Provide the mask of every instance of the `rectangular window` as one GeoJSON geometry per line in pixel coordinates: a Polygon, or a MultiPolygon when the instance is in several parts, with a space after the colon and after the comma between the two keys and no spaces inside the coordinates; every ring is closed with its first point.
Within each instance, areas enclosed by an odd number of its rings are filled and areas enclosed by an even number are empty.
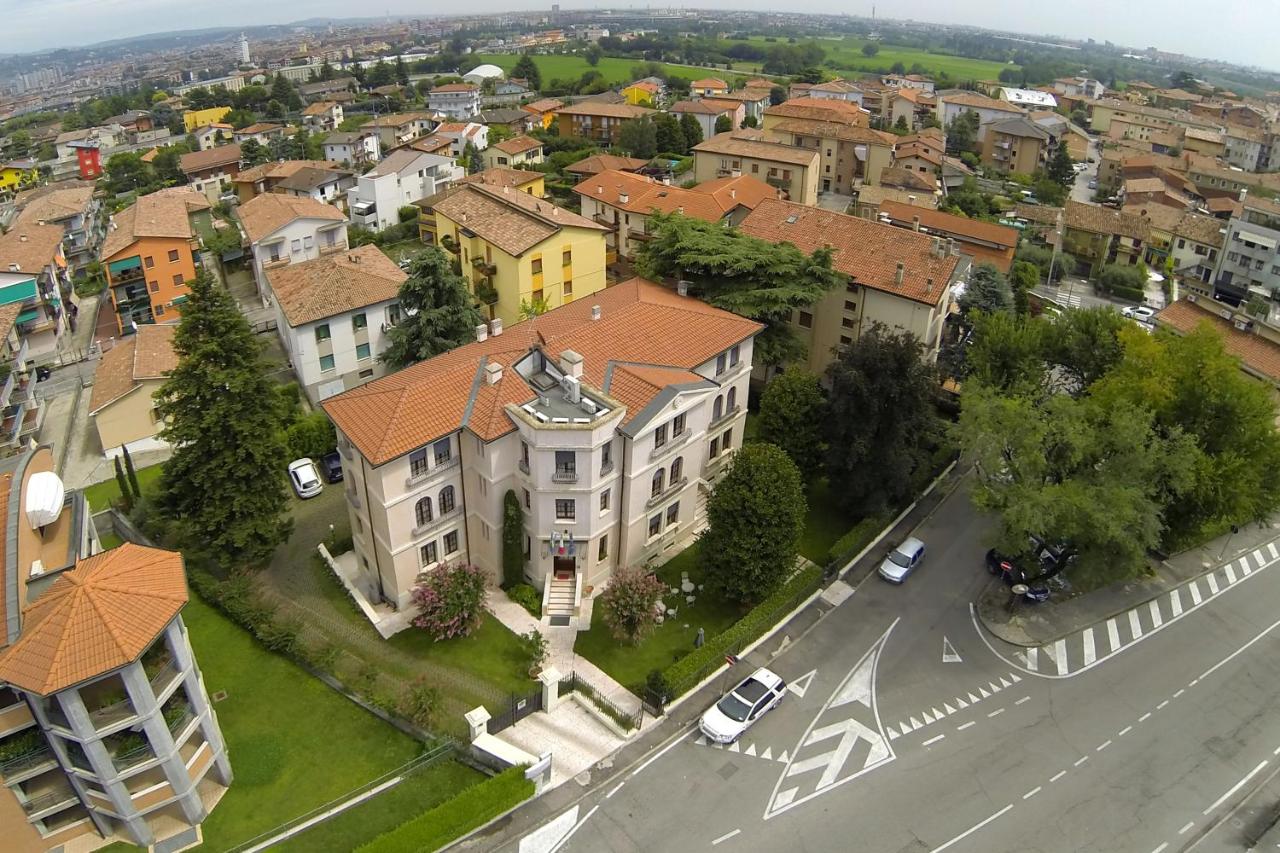
{"type": "Polygon", "coordinates": [[[563,294],[565,297],[569,297],[573,295],[573,284],[572,280],[565,280],[563,286],[563,294]]]}
{"type": "Polygon", "coordinates": [[[611,489],[605,489],[600,496],[600,511],[604,512],[608,510],[610,505],[611,489]]]}
{"type": "Polygon", "coordinates": [[[320,370],[324,373],[335,371],[335,357],[331,354],[328,355],[322,355],[319,360],[320,370]]]}
{"type": "Polygon", "coordinates": [[[713,438],[710,443],[709,452],[709,458],[712,459],[716,458],[719,454],[719,442],[718,438],[713,438]]]}
{"type": "Polygon", "coordinates": [[[446,555],[450,555],[459,551],[459,539],[457,531],[451,531],[444,536],[444,550],[446,555]]]}
{"type": "Polygon", "coordinates": [[[678,436],[684,433],[686,424],[686,415],[682,413],[674,418],[672,428],[672,437],[678,436]]]}
{"type": "Polygon", "coordinates": [[[752,174],[759,174],[759,163],[752,163],[752,174]]]}
{"type": "Polygon", "coordinates": [[[312,235],[305,235],[303,238],[303,245],[304,249],[308,249],[313,248],[314,240],[312,235]]]}
{"type": "Polygon", "coordinates": [[[157,292],[161,289],[158,281],[149,282],[149,287],[151,292],[157,292]]]}
{"type": "Polygon", "coordinates": [[[165,306],[161,304],[157,304],[155,308],[155,312],[156,316],[160,316],[164,315],[165,311],[165,306]]]}
{"type": "Polygon", "coordinates": [[[732,446],[732,428],[723,432],[721,444],[723,449],[728,451],[732,446]]]}
{"type": "Polygon", "coordinates": [[[564,521],[572,521],[576,519],[576,501],[572,499],[557,499],[555,503],[556,519],[564,521]]]}
{"type": "Polygon", "coordinates": [[[602,454],[601,471],[602,475],[608,472],[612,467],[612,443],[607,441],[602,447],[602,454]]]}
{"type": "Polygon", "coordinates": [[[416,477],[421,476],[426,474],[428,470],[428,463],[427,450],[424,448],[410,452],[409,458],[411,469],[411,476],[416,477]]]}
{"type": "Polygon", "coordinates": [[[269,258],[271,262],[279,261],[281,257],[281,243],[274,243],[269,248],[269,258]]]}
{"type": "Polygon", "coordinates": [[[661,533],[662,525],[662,514],[658,514],[650,518],[648,528],[648,535],[651,537],[657,536],[661,533]]]}
{"type": "Polygon", "coordinates": [[[420,566],[425,567],[438,562],[437,543],[433,541],[422,545],[420,548],[420,566]]]}
{"type": "Polygon", "coordinates": [[[537,275],[542,273],[542,258],[536,258],[531,261],[531,268],[532,274],[537,275]]]}
{"type": "Polygon", "coordinates": [[[792,175],[791,170],[783,169],[782,176],[784,180],[790,180],[792,175]]]}
{"type": "Polygon", "coordinates": [[[569,267],[572,262],[572,248],[565,248],[562,253],[562,266],[569,267]]]}
{"type": "Polygon", "coordinates": [[[854,328],[854,322],[851,318],[842,318],[842,327],[851,329],[854,328]]]}
{"type": "Polygon", "coordinates": [[[727,370],[727,356],[723,353],[717,356],[716,365],[716,375],[721,375],[727,370]]]}
{"type": "Polygon", "coordinates": [[[183,286],[184,282],[184,276],[181,274],[175,274],[172,278],[172,282],[173,286],[178,287],[183,286]]]}
{"type": "Polygon", "coordinates": [[[599,539],[598,554],[598,560],[602,561],[608,558],[608,535],[606,534],[599,539]]]}
{"type": "Polygon", "coordinates": [[[1181,238],[1178,241],[1178,248],[1180,249],[1185,247],[1185,239],[1181,238]]]}
{"type": "Polygon", "coordinates": [[[668,527],[678,524],[679,516],[679,501],[669,506],[666,511],[666,523],[668,527]]]}
{"type": "Polygon", "coordinates": [[[357,314],[353,315],[352,321],[353,331],[359,331],[368,327],[367,315],[363,312],[357,314]]]}
{"type": "Polygon", "coordinates": [[[168,251],[168,260],[171,262],[176,262],[179,260],[180,254],[177,249],[173,249],[168,251]]]}
{"type": "Polygon", "coordinates": [[[842,335],[840,338],[840,343],[846,346],[851,345],[852,341],[851,337],[842,335]]]}
{"type": "Polygon", "coordinates": [[[528,489],[522,489],[523,495],[524,506],[527,510],[531,508],[531,495],[528,489]]]}
{"type": "Polygon", "coordinates": [[[318,344],[331,338],[330,328],[328,324],[320,324],[315,329],[315,339],[318,344]]]}
{"type": "Polygon", "coordinates": [[[805,311],[799,311],[798,321],[799,325],[804,328],[812,328],[813,317],[812,313],[805,311]]]}
{"type": "Polygon", "coordinates": [[[433,448],[434,461],[436,465],[441,465],[451,461],[451,443],[449,439],[445,438],[434,443],[433,448]]]}
{"type": "Polygon", "coordinates": [[[731,367],[739,365],[740,359],[740,345],[734,345],[729,352],[729,363],[731,367]]]}
{"type": "Polygon", "coordinates": [[[847,299],[844,303],[844,310],[849,311],[856,311],[856,303],[847,299]]]}
{"type": "Polygon", "coordinates": [[[336,245],[336,241],[337,229],[333,229],[323,232],[324,244],[327,247],[332,247],[336,245]]]}
{"type": "Polygon", "coordinates": [[[366,369],[359,372],[359,378],[364,379],[368,379],[373,378],[374,374],[374,369],[366,369]]]}
{"type": "Polygon", "coordinates": [[[291,253],[299,253],[302,248],[300,239],[295,239],[291,241],[290,247],[291,253]]]}
{"type": "Polygon", "coordinates": [[[367,343],[357,344],[356,351],[357,359],[361,361],[368,360],[371,356],[371,351],[370,344],[367,343]]]}
{"type": "Polygon", "coordinates": [[[664,423],[656,428],[654,434],[654,439],[655,449],[663,447],[667,441],[667,427],[664,423]]]}
{"type": "Polygon", "coordinates": [[[150,256],[146,256],[144,260],[146,269],[150,269],[155,266],[155,262],[154,257],[150,256]]]}
{"type": "Polygon", "coordinates": [[[555,475],[562,477],[576,477],[576,453],[573,451],[555,451],[555,475]]]}

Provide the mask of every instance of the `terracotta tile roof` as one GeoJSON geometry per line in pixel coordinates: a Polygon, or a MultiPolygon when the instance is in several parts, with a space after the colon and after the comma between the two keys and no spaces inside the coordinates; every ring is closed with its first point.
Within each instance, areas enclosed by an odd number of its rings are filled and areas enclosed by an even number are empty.
{"type": "Polygon", "coordinates": [[[241,158],[241,149],[238,142],[205,150],[183,154],[180,159],[180,168],[186,174],[190,175],[204,170],[239,162],[241,158]]]}
{"type": "Polygon", "coordinates": [[[128,543],[77,562],[75,567],[62,573],[26,612],[21,636],[0,658],[0,679],[27,691],[46,696],[131,663],[143,653],[184,606],[188,599],[182,554],[128,543]]]}
{"type": "Polygon", "coordinates": [[[768,133],[788,133],[851,142],[857,144],[865,144],[893,148],[898,138],[892,134],[853,124],[807,119],[786,118],[774,124],[768,133]]]}
{"type": "Polygon", "coordinates": [[[1181,211],[1163,204],[1151,204],[1149,205],[1126,205],[1122,211],[1127,214],[1136,215],[1149,221],[1153,227],[1171,234],[1213,247],[1221,247],[1225,239],[1224,231],[1226,227],[1223,220],[1187,211],[1181,211]]]}
{"type": "Polygon", "coordinates": [[[336,102],[330,101],[321,101],[308,105],[303,111],[303,115],[310,116],[315,116],[327,114],[334,108],[338,106],[336,102]]]}
{"type": "Polygon", "coordinates": [[[101,260],[106,260],[132,245],[139,238],[146,237],[190,239],[195,236],[190,220],[191,214],[211,208],[203,194],[188,186],[180,186],[162,190],[140,197],[130,206],[116,213],[113,218],[114,228],[109,230],[100,251],[101,260]]]}
{"type": "Polygon", "coordinates": [[[932,148],[941,152],[945,149],[945,136],[940,128],[926,128],[915,133],[899,137],[898,145],[910,145],[914,144],[932,148]]]}
{"type": "Polygon", "coordinates": [[[381,127],[399,127],[417,121],[431,121],[433,114],[429,112],[417,111],[409,111],[411,112],[395,113],[372,117],[363,123],[360,127],[372,127],[376,124],[381,127]]]}
{"type": "Polygon", "coordinates": [[[1124,181],[1123,188],[1125,193],[1155,193],[1171,191],[1162,179],[1155,177],[1143,177],[1141,178],[1131,178],[1124,181]]]}
{"type": "Polygon", "coordinates": [[[610,171],[586,178],[573,188],[582,197],[589,197],[616,208],[640,214],[656,212],[680,212],[688,216],[712,222],[720,220],[726,212],[712,195],[656,182],[650,178],[626,172],[610,171]]]}
{"type": "Polygon", "coordinates": [[[925,209],[892,201],[883,201],[880,206],[880,213],[889,215],[894,221],[910,225],[915,217],[919,217],[921,226],[939,234],[955,235],[1008,248],[1017,248],[1019,231],[1013,228],[938,211],[925,209]]]}
{"type": "Polygon", "coordinates": [[[698,385],[710,382],[706,378],[682,368],[625,363],[615,365],[608,375],[603,391],[626,406],[629,413],[633,415],[639,412],[668,386],[698,385]]]}
{"type": "Polygon", "coordinates": [[[89,205],[95,189],[87,186],[74,188],[59,189],[28,202],[19,212],[16,222],[22,224],[52,223],[84,213],[89,205]]]}
{"type": "Polygon", "coordinates": [[[1212,212],[1217,213],[1225,212],[1232,216],[1240,215],[1243,209],[1243,205],[1235,198],[1229,196],[1206,199],[1205,206],[1212,212]]]}
{"type": "Polygon", "coordinates": [[[431,94],[469,92],[475,92],[479,90],[477,86],[466,83],[453,83],[434,87],[428,92],[431,94]]]}
{"type": "Polygon", "coordinates": [[[606,227],[527,193],[477,184],[459,184],[437,195],[432,202],[433,209],[478,235],[502,251],[517,257],[567,226],[603,232],[606,227]]]}
{"type": "Polygon", "coordinates": [[[311,167],[309,166],[299,169],[275,185],[279,188],[304,192],[309,192],[332,182],[350,178],[354,178],[354,173],[348,170],[311,167]]]}
{"type": "Polygon", "coordinates": [[[771,92],[767,89],[757,89],[747,88],[747,89],[730,92],[721,93],[716,95],[716,100],[742,102],[755,102],[769,99],[771,92]]]}
{"type": "Polygon", "coordinates": [[[563,102],[554,98],[543,98],[521,106],[521,109],[537,114],[542,114],[554,111],[560,109],[564,106],[563,102]]]}
{"type": "MultiPolygon", "coordinates": [[[[6,339],[16,323],[16,320],[22,310],[22,303],[18,302],[5,305],[0,305],[0,341],[6,339]]],[[[0,619],[0,624],[2,624],[2,619],[0,619]]]]}
{"type": "Polygon", "coordinates": [[[322,408],[373,465],[383,464],[463,426],[486,441],[514,431],[514,424],[504,409],[506,402],[518,405],[534,400],[538,394],[519,377],[511,365],[539,345],[550,358],[556,358],[568,348],[584,356],[584,382],[601,391],[612,362],[690,370],[761,330],[759,324],[642,279],[633,279],[507,328],[502,335],[474,342],[323,401],[322,408]],[[490,361],[504,365],[503,380],[492,386],[475,380],[490,361]],[[592,306],[601,307],[601,320],[591,320],[592,306]]]}
{"type": "Polygon", "coordinates": [[[20,210],[24,208],[39,198],[68,189],[95,188],[95,184],[90,181],[85,181],[78,179],[67,179],[56,181],[17,193],[14,197],[14,204],[20,210]]]}
{"type": "Polygon", "coordinates": [[[1156,323],[1180,334],[1190,333],[1203,324],[1208,323],[1221,334],[1226,351],[1239,359],[1246,370],[1255,375],[1263,377],[1274,384],[1280,385],[1280,346],[1253,333],[1235,328],[1232,322],[1195,303],[1180,299],[1159,312],[1155,318],[1156,323]]]}
{"type": "Polygon", "coordinates": [[[894,201],[914,207],[923,207],[936,210],[937,204],[937,197],[931,192],[910,191],[894,187],[862,185],[857,192],[857,203],[859,207],[873,207],[877,208],[887,200],[894,201]]]}
{"type": "Polygon", "coordinates": [[[1057,223],[1059,216],[1064,214],[1064,208],[1045,205],[1037,205],[1021,203],[1016,203],[1014,213],[1017,218],[1024,219],[1030,222],[1052,225],[1057,223]]]}
{"type": "Polygon", "coordinates": [[[722,100],[712,97],[702,98],[702,102],[719,112],[735,112],[743,107],[742,103],[734,100],[722,100]]]}
{"type": "Polygon", "coordinates": [[[895,161],[915,157],[923,160],[935,166],[941,166],[943,161],[943,154],[937,149],[920,143],[906,145],[899,144],[895,149],[894,156],[895,161]]]}
{"type": "Polygon", "coordinates": [[[278,123],[262,122],[257,122],[235,131],[236,135],[253,135],[267,133],[271,133],[284,130],[284,126],[278,123]]]}
{"type": "Polygon", "coordinates": [[[700,88],[718,88],[727,89],[728,87],[725,81],[719,78],[702,78],[691,82],[690,87],[695,89],[700,88]]]}
{"type": "Polygon", "coordinates": [[[61,225],[22,224],[18,223],[0,238],[0,270],[9,271],[15,263],[20,271],[27,274],[36,275],[46,267],[54,263],[55,256],[59,254],[65,231],[61,225]]]}
{"type": "Polygon", "coordinates": [[[422,153],[431,153],[435,154],[444,151],[451,150],[454,141],[446,137],[438,136],[433,134],[415,140],[407,144],[404,148],[422,153]]]}
{"type": "Polygon", "coordinates": [[[303,218],[342,222],[346,217],[335,207],[311,198],[275,193],[263,193],[238,207],[238,216],[246,234],[251,242],[258,242],[294,220],[303,218]]]}
{"type": "Polygon", "coordinates": [[[737,177],[727,177],[706,181],[692,188],[695,192],[709,194],[715,198],[721,207],[727,212],[739,206],[753,209],[764,199],[776,199],[781,197],[781,191],[750,175],[741,175],[737,177]]]}
{"type": "Polygon", "coordinates": [[[659,90],[658,85],[650,81],[642,80],[630,84],[623,89],[634,88],[654,94],[656,94],[659,90]]]}
{"type": "Polygon", "coordinates": [[[539,140],[526,135],[519,135],[495,144],[491,147],[508,154],[515,155],[541,148],[544,144],[539,140]]]}
{"type": "Polygon", "coordinates": [[[623,103],[610,103],[588,100],[562,107],[554,112],[563,115],[575,115],[596,116],[627,119],[638,118],[654,114],[655,110],[623,103]]]}
{"type": "Polygon", "coordinates": [[[692,151],[741,156],[809,167],[817,169],[820,153],[815,149],[802,149],[781,143],[747,138],[728,133],[723,133],[714,136],[693,147],[692,151]]]}
{"type": "Polygon", "coordinates": [[[814,91],[829,92],[839,94],[846,94],[861,91],[861,88],[842,79],[839,79],[813,85],[809,91],[814,91]]]}
{"type": "Polygon", "coordinates": [[[985,128],[985,132],[1034,139],[1044,142],[1049,140],[1049,133],[1023,117],[1019,117],[988,123],[985,128]]]}
{"type": "Polygon", "coordinates": [[[991,98],[975,92],[958,92],[942,96],[938,99],[940,104],[944,102],[967,108],[991,110],[1018,114],[1022,112],[1019,108],[1006,101],[991,98]]]}
{"type": "Polygon", "coordinates": [[[841,100],[806,97],[796,97],[779,104],[767,107],[764,111],[764,115],[791,118],[853,123],[865,126],[869,123],[869,114],[855,103],[841,100]]]}
{"type": "Polygon", "coordinates": [[[893,91],[895,97],[899,97],[917,105],[932,105],[935,100],[933,95],[922,89],[914,88],[901,88],[893,91]]]}
{"type": "Polygon", "coordinates": [[[177,324],[146,324],[140,326],[135,334],[121,340],[103,355],[94,371],[94,381],[89,404],[90,414],[95,414],[140,385],[143,380],[163,378],[177,366],[178,358],[173,348],[173,341],[177,328],[177,324]]]}
{"type": "Polygon", "coordinates": [[[1148,224],[1139,217],[1099,205],[1068,200],[1065,207],[1065,224],[1067,228],[1099,233],[1147,239],[1149,232],[1148,224]]]}
{"type": "MultiPolygon", "coordinates": [[[[709,104],[704,100],[684,100],[675,102],[668,110],[673,113],[686,114],[718,115],[728,111],[728,107],[717,107],[709,104]]],[[[735,108],[739,105],[735,104],[735,108]]]]}
{"type": "Polygon", "coordinates": [[[788,242],[809,253],[828,245],[834,249],[834,266],[838,271],[855,279],[858,284],[928,305],[937,305],[944,295],[961,259],[953,255],[937,256],[934,252],[934,237],[844,214],[777,200],[764,200],[746,217],[740,227],[744,233],[775,243],[788,242]],[[900,286],[895,279],[898,262],[905,264],[903,282],[900,286]]]}
{"type": "Polygon", "coordinates": [[[300,170],[305,168],[328,169],[342,169],[341,164],[335,161],[323,160],[285,160],[263,164],[240,172],[231,179],[236,183],[252,183],[266,179],[284,179],[290,177],[300,170]]]}
{"type": "Polygon", "coordinates": [[[895,167],[881,169],[879,181],[881,185],[919,191],[926,193],[933,193],[936,189],[936,179],[908,169],[895,167]]]}
{"type": "Polygon", "coordinates": [[[465,132],[470,123],[452,122],[446,122],[438,125],[434,132],[438,134],[461,134],[465,132]]]}
{"type": "Polygon", "coordinates": [[[278,303],[290,326],[296,327],[360,308],[395,299],[408,275],[376,246],[366,245],[345,252],[332,254],[266,271],[266,277],[278,303]]]}
{"type": "Polygon", "coordinates": [[[600,154],[586,157],[566,167],[565,171],[573,174],[588,175],[595,174],[608,170],[635,171],[640,169],[647,165],[649,161],[643,159],[626,157],[608,154],[600,154]]]}
{"type": "Polygon", "coordinates": [[[493,187],[502,187],[521,188],[544,177],[543,173],[525,169],[520,169],[496,166],[462,178],[460,183],[482,184],[493,187]]]}

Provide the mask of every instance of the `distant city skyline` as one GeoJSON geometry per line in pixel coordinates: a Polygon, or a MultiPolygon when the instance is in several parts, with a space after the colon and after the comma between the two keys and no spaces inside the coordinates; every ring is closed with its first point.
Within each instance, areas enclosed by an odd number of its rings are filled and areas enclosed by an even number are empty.
{"type": "MultiPolygon", "coordinates": [[[[1122,5],[1105,0],[1078,0],[1069,4],[1026,4],[1011,11],[1008,0],[900,0],[850,5],[836,0],[820,0],[806,8],[813,13],[870,16],[874,4],[880,17],[945,24],[961,24],[1022,33],[1111,42],[1143,49],[1149,47],[1203,58],[1274,69],[1280,66],[1271,47],[1280,37],[1280,3],[1266,0],[1256,6],[1173,3],[1162,0],[1133,0],[1122,5]],[[1267,14],[1259,6],[1272,8],[1267,14]]],[[[351,18],[353,6],[339,0],[281,0],[267,5],[257,0],[223,0],[216,4],[193,4],[184,0],[21,0],[21,6],[5,14],[8,43],[32,50],[78,46],[125,37],[186,29],[272,25],[320,17],[351,18]]],[[[517,0],[478,0],[467,5],[467,14],[495,14],[503,12],[550,11],[551,2],[528,3],[517,0]]],[[[775,0],[691,0],[678,5],[683,8],[785,11],[775,0]]],[[[384,0],[383,7],[392,18],[429,18],[432,12],[413,0],[384,0]]],[[[562,11],[601,6],[597,2],[560,2],[562,11]]]]}

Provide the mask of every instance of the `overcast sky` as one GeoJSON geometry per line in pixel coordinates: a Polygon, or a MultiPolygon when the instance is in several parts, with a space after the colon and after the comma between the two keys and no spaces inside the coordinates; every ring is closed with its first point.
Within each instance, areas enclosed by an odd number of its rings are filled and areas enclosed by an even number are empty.
{"type": "MultiPolygon", "coordinates": [[[[1067,2],[988,0],[881,0],[876,8],[879,16],[976,25],[1037,34],[1055,34],[1160,49],[1279,69],[1276,45],[1280,40],[1280,0],[1259,0],[1224,4],[1186,0],[1074,0],[1067,2]]],[[[5,49],[36,49],[83,44],[149,32],[207,27],[282,23],[312,17],[346,17],[358,10],[365,13],[389,12],[392,16],[424,16],[441,7],[415,0],[384,0],[363,6],[344,0],[105,0],[0,0],[0,10],[6,35],[5,49]]],[[[530,3],[519,0],[472,0],[464,6],[469,13],[523,9],[550,9],[550,2],[530,3]]],[[[863,0],[809,0],[805,10],[870,15],[872,4],[863,0]]],[[[733,0],[729,2],[685,1],[684,6],[766,9],[795,8],[781,0],[733,0]]],[[[562,8],[608,5],[564,0],[562,8]]]]}

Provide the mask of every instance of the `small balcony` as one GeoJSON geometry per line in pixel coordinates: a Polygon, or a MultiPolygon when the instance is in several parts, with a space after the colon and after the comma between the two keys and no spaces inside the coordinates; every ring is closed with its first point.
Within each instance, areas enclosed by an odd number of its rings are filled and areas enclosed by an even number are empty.
{"type": "Polygon", "coordinates": [[[497,274],[497,266],[480,257],[474,257],[471,262],[474,269],[482,276],[492,276],[497,274]]]}
{"type": "Polygon", "coordinates": [[[790,181],[786,179],[778,177],[766,177],[766,183],[774,188],[787,189],[790,185],[790,181]]]}
{"type": "Polygon", "coordinates": [[[605,227],[612,232],[616,232],[619,227],[617,222],[603,213],[595,213],[592,218],[595,222],[605,227]]]}
{"type": "Polygon", "coordinates": [[[141,266],[136,266],[120,272],[110,274],[109,279],[112,286],[120,286],[145,280],[145,272],[141,266]]]}
{"type": "Polygon", "coordinates": [[[412,489],[446,471],[459,466],[461,460],[457,455],[442,459],[436,459],[434,465],[428,469],[413,473],[405,480],[405,489],[412,489]]]}
{"type": "Polygon", "coordinates": [[[416,525],[411,532],[411,536],[416,538],[433,529],[437,528],[450,522],[461,516],[461,507],[456,506],[447,512],[438,514],[427,520],[424,523],[416,525]]]}
{"type": "Polygon", "coordinates": [[[651,452],[650,459],[655,460],[661,458],[687,442],[691,432],[687,429],[682,432],[672,437],[663,444],[654,448],[651,452]]]}
{"type": "Polygon", "coordinates": [[[54,753],[41,736],[37,735],[38,745],[0,761],[0,775],[7,783],[12,783],[39,773],[56,766],[57,761],[54,753]]]}
{"type": "Polygon", "coordinates": [[[628,231],[628,238],[633,241],[642,242],[647,242],[653,239],[653,234],[645,228],[630,228],[628,231]]]}
{"type": "Polygon", "coordinates": [[[64,780],[38,793],[21,804],[23,809],[30,819],[36,819],[50,813],[59,811],[79,802],[79,798],[72,787],[64,780]]]}
{"type": "Polygon", "coordinates": [[[646,509],[651,509],[661,504],[669,499],[686,487],[689,482],[687,476],[667,485],[665,489],[656,494],[651,495],[646,504],[646,509]]]}
{"type": "Polygon", "coordinates": [[[741,410],[741,405],[736,405],[725,411],[719,416],[714,418],[708,425],[708,432],[712,432],[715,428],[736,416],[741,410]]]}
{"type": "Polygon", "coordinates": [[[456,255],[461,251],[457,239],[452,235],[446,234],[440,238],[439,243],[442,248],[456,255]]]}
{"type": "Polygon", "coordinates": [[[553,483],[570,484],[578,482],[579,477],[575,466],[557,466],[551,477],[553,483]]]}
{"type": "Polygon", "coordinates": [[[150,298],[145,282],[138,285],[124,286],[117,286],[112,289],[118,312],[123,313],[132,303],[145,301],[149,303],[150,298]]]}

